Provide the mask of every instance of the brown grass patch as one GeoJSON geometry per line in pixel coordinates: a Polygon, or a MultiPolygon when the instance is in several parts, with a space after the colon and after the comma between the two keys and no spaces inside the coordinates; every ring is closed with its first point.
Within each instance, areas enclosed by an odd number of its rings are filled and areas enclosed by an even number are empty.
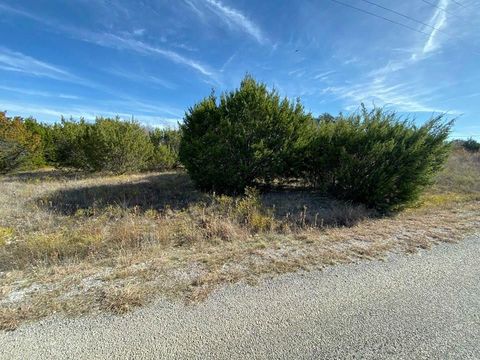
{"type": "Polygon", "coordinates": [[[102,308],[116,314],[122,314],[128,312],[137,307],[144,305],[148,299],[149,291],[143,287],[133,285],[126,285],[120,288],[116,287],[112,287],[102,290],[101,299],[101,308],[102,308]]]}
{"type": "Polygon", "coordinates": [[[100,311],[123,313],[146,303],[157,294],[170,298],[197,301],[205,297],[220,284],[242,281],[253,283],[264,275],[316,268],[365,259],[380,259],[392,252],[414,252],[442,242],[456,241],[477,230],[480,224],[479,165],[477,156],[456,151],[434,187],[427,192],[417,206],[401,213],[383,216],[362,206],[329,199],[317,193],[291,189],[260,194],[253,189],[244,197],[237,198],[197,193],[185,173],[155,173],[138,175],[104,176],[42,171],[0,178],[2,190],[0,194],[0,329],[13,329],[23,322],[57,313],[71,315],[100,311]],[[464,171],[459,175],[451,175],[452,171],[464,171]],[[462,161],[466,161],[468,170],[463,169],[462,161]]]}

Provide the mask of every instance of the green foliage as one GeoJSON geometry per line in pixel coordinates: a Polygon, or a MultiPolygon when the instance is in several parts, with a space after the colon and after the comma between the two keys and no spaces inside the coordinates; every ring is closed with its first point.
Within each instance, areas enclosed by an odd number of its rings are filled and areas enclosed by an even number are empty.
{"type": "Polygon", "coordinates": [[[305,113],[299,101],[291,102],[287,99],[281,99],[276,91],[268,91],[265,84],[258,83],[248,75],[242,82],[239,89],[222,95],[217,105],[217,99],[213,94],[190,108],[181,127],[182,133],[179,156],[196,185],[200,188],[225,193],[240,193],[257,181],[269,182],[292,172],[297,158],[296,148],[301,147],[306,133],[313,121],[310,115],[305,113]]]}
{"type": "Polygon", "coordinates": [[[274,180],[284,181],[292,177],[308,181],[316,187],[336,197],[366,204],[379,209],[388,210],[397,209],[416,200],[419,194],[433,179],[436,172],[441,168],[449,153],[447,139],[452,123],[445,123],[440,115],[419,127],[407,120],[402,120],[396,113],[377,108],[369,112],[363,105],[360,113],[347,116],[341,114],[336,117],[326,113],[315,119],[305,113],[301,104],[282,100],[275,91],[268,91],[264,85],[247,76],[238,90],[221,95],[219,103],[213,94],[190,109],[181,128],[180,159],[198,187],[223,193],[240,193],[257,182],[270,183],[274,180]]]}
{"type": "Polygon", "coordinates": [[[45,124],[37,122],[37,120],[31,117],[30,117],[26,119],[25,118],[24,123],[27,130],[33,134],[38,135],[40,139],[40,148],[37,157],[34,162],[37,166],[44,166],[48,164],[53,164],[55,161],[55,156],[56,150],[55,145],[53,141],[53,135],[52,126],[45,124]]]}
{"type": "Polygon", "coordinates": [[[153,129],[149,134],[151,142],[153,146],[153,154],[148,168],[156,170],[167,170],[175,168],[179,165],[178,155],[181,137],[180,131],[178,130],[166,128],[167,129],[153,129]]]}
{"type": "Polygon", "coordinates": [[[92,169],[90,168],[86,152],[86,141],[87,131],[92,125],[87,123],[84,119],[80,119],[80,121],[68,120],[62,118],[60,123],[53,126],[50,131],[54,150],[50,157],[50,161],[61,167],[71,167],[81,169],[92,169]]]}
{"type": "Polygon", "coordinates": [[[40,136],[29,131],[23,119],[19,117],[7,117],[5,112],[0,112],[0,172],[7,172],[20,169],[38,167],[41,157],[41,140],[40,136]]]}
{"type": "Polygon", "coordinates": [[[335,117],[332,115],[328,113],[324,113],[320,115],[315,119],[318,122],[333,122],[335,121],[335,117]]]}
{"type": "MultiPolygon", "coordinates": [[[[269,91],[265,84],[256,82],[252,77],[246,76],[237,90],[222,94],[218,99],[213,93],[189,109],[179,130],[169,129],[148,130],[135,121],[123,121],[118,118],[97,118],[94,123],[62,119],[60,123],[50,126],[39,123],[34,119],[9,118],[0,111],[0,171],[5,172],[22,168],[32,168],[47,164],[93,171],[108,171],[118,173],[146,170],[169,170],[183,164],[198,188],[221,193],[238,194],[259,183],[270,184],[297,179],[338,198],[359,202],[383,210],[395,210],[415,201],[422,190],[430,184],[448,156],[450,146],[447,140],[452,123],[443,121],[443,116],[435,117],[421,126],[400,118],[396,113],[379,108],[368,111],[363,105],[360,112],[349,116],[324,113],[315,119],[305,111],[299,100],[293,102],[279,96],[275,90],[269,91]]],[[[480,144],[472,139],[458,143],[471,152],[479,151],[480,144]]],[[[257,219],[259,229],[269,222],[267,218],[256,214],[250,206],[249,210],[257,219]]]]}
{"type": "Polygon", "coordinates": [[[388,210],[395,209],[416,200],[422,189],[432,182],[435,174],[441,167],[449,154],[449,146],[446,142],[452,123],[444,123],[441,116],[432,119],[420,127],[415,126],[412,122],[401,120],[395,112],[389,112],[379,108],[367,111],[364,106],[359,114],[337,117],[335,122],[319,121],[306,156],[304,173],[313,183],[337,197],[363,203],[376,208],[388,210]]]}
{"type": "Polygon", "coordinates": [[[466,149],[465,150],[472,152],[476,152],[480,151],[480,143],[475,140],[472,138],[462,142],[462,146],[466,149]]]}
{"type": "Polygon", "coordinates": [[[81,118],[80,121],[68,120],[62,118],[61,123],[53,126],[48,133],[51,139],[53,150],[49,157],[50,161],[61,167],[70,167],[92,171],[109,171],[117,173],[144,170],[147,166],[153,154],[153,147],[147,131],[135,121],[123,121],[118,118],[97,118],[94,124],[88,123],[81,118]]]}
{"type": "Polygon", "coordinates": [[[120,173],[150,169],[157,170],[165,170],[175,168],[178,164],[178,152],[181,134],[179,130],[169,129],[157,129],[150,131],[134,121],[123,121],[118,118],[97,118],[94,123],[89,123],[82,119],[78,121],[62,118],[60,123],[49,125],[37,122],[35,119],[7,118],[5,113],[0,113],[0,143],[2,167],[2,173],[19,168],[30,169],[46,165],[81,169],[91,171],[108,171],[120,173]]]}
{"type": "Polygon", "coordinates": [[[97,118],[94,124],[86,128],[86,132],[83,141],[83,147],[86,157],[86,163],[87,167],[95,171],[109,171],[117,173],[144,170],[147,166],[153,152],[153,147],[146,130],[134,121],[123,121],[118,118],[113,119],[107,118],[97,118]]]}

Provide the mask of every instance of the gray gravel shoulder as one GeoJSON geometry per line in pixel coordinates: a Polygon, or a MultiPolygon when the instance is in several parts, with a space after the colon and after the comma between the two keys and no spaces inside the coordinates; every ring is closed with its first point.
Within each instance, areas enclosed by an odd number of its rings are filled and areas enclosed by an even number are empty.
{"type": "Polygon", "coordinates": [[[430,251],[424,251],[408,256],[394,256],[383,262],[375,261],[334,267],[321,272],[298,273],[280,276],[252,287],[242,284],[223,287],[201,304],[188,306],[164,301],[160,301],[124,316],[105,315],[72,319],[52,318],[33,324],[25,325],[13,332],[0,332],[0,359],[169,359],[173,358],[198,359],[264,359],[373,358],[410,359],[480,359],[480,237],[472,237],[460,243],[439,245],[430,251]]]}

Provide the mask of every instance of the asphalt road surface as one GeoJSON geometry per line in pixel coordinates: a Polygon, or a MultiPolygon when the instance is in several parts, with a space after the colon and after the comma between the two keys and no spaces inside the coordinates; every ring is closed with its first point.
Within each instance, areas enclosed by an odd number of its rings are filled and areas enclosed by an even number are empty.
{"type": "Polygon", "coordinates": [[[371,358],[386,359],[480,359],[480,238],[474,237],[457,244],[445,244],[415,255],[396,256],[384,262],[367,262],[336,267],[320,272],[290,274],[266,281],[257,286],[236,285],[223,288],[199,305],[189,306],[161,301],[122,317],[108,315],[73,319],[51,318],[38,323],[23,326],[15,332],[0,332],[0,359],[250,359],[358,359],[371,358]]]}

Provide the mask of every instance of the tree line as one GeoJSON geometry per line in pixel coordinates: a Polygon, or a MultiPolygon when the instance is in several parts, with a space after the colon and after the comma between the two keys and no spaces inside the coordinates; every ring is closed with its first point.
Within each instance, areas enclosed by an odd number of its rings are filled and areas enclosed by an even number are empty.
{"type": "Polygon", "coordinates": [[[180,142],[180,132],[175,129],[150,129],[135,121],[124,121],[118,118],[97,118],[92,124],[82,119],[78,121],[61,118],[61,122],[51,125],[38,122],[33,118],[8,117],[6,112],[0,112],[0,172],[4,173],[19,170],[33,169],[48,165],[57,167],[82,169],[88,171],[110,171],[116,173],[151,170],[169,170],[178,166],[178,150],[180,142]]]}
{"type": "Polygon", "coordinates": [[[67,120],[51,125],[42,124],[31,118],[8,117],[5,112],[0,113],[0,171],[4,172],[47,165],[75,168],[91,171],[108,171],[118,173],[135,171],[172,169],[182,164],[197,187],[202,190],[231,194],[242,194],[246,188],[260,185],[301,184],[335,197],[361,203],[384,210],[398,209],[414,201],[441,168],[448,155],[451,144],[447,140],[453,123],[440,115],[432,118],[420,126],[394,112],[381,108],[367,109],[362,105],[361,110],[353,114],[333,116],[327,113],[316,118],[305,110],[299,99],[292,101],[279,95],[277,91],[268,89],[266,85],[246,75],[238,89],[217,96],[213,93],[188,109],[179,129],[148,129],[134,121],[123,121],[118,118],[97,118],[94,122],[67,120]]]}

